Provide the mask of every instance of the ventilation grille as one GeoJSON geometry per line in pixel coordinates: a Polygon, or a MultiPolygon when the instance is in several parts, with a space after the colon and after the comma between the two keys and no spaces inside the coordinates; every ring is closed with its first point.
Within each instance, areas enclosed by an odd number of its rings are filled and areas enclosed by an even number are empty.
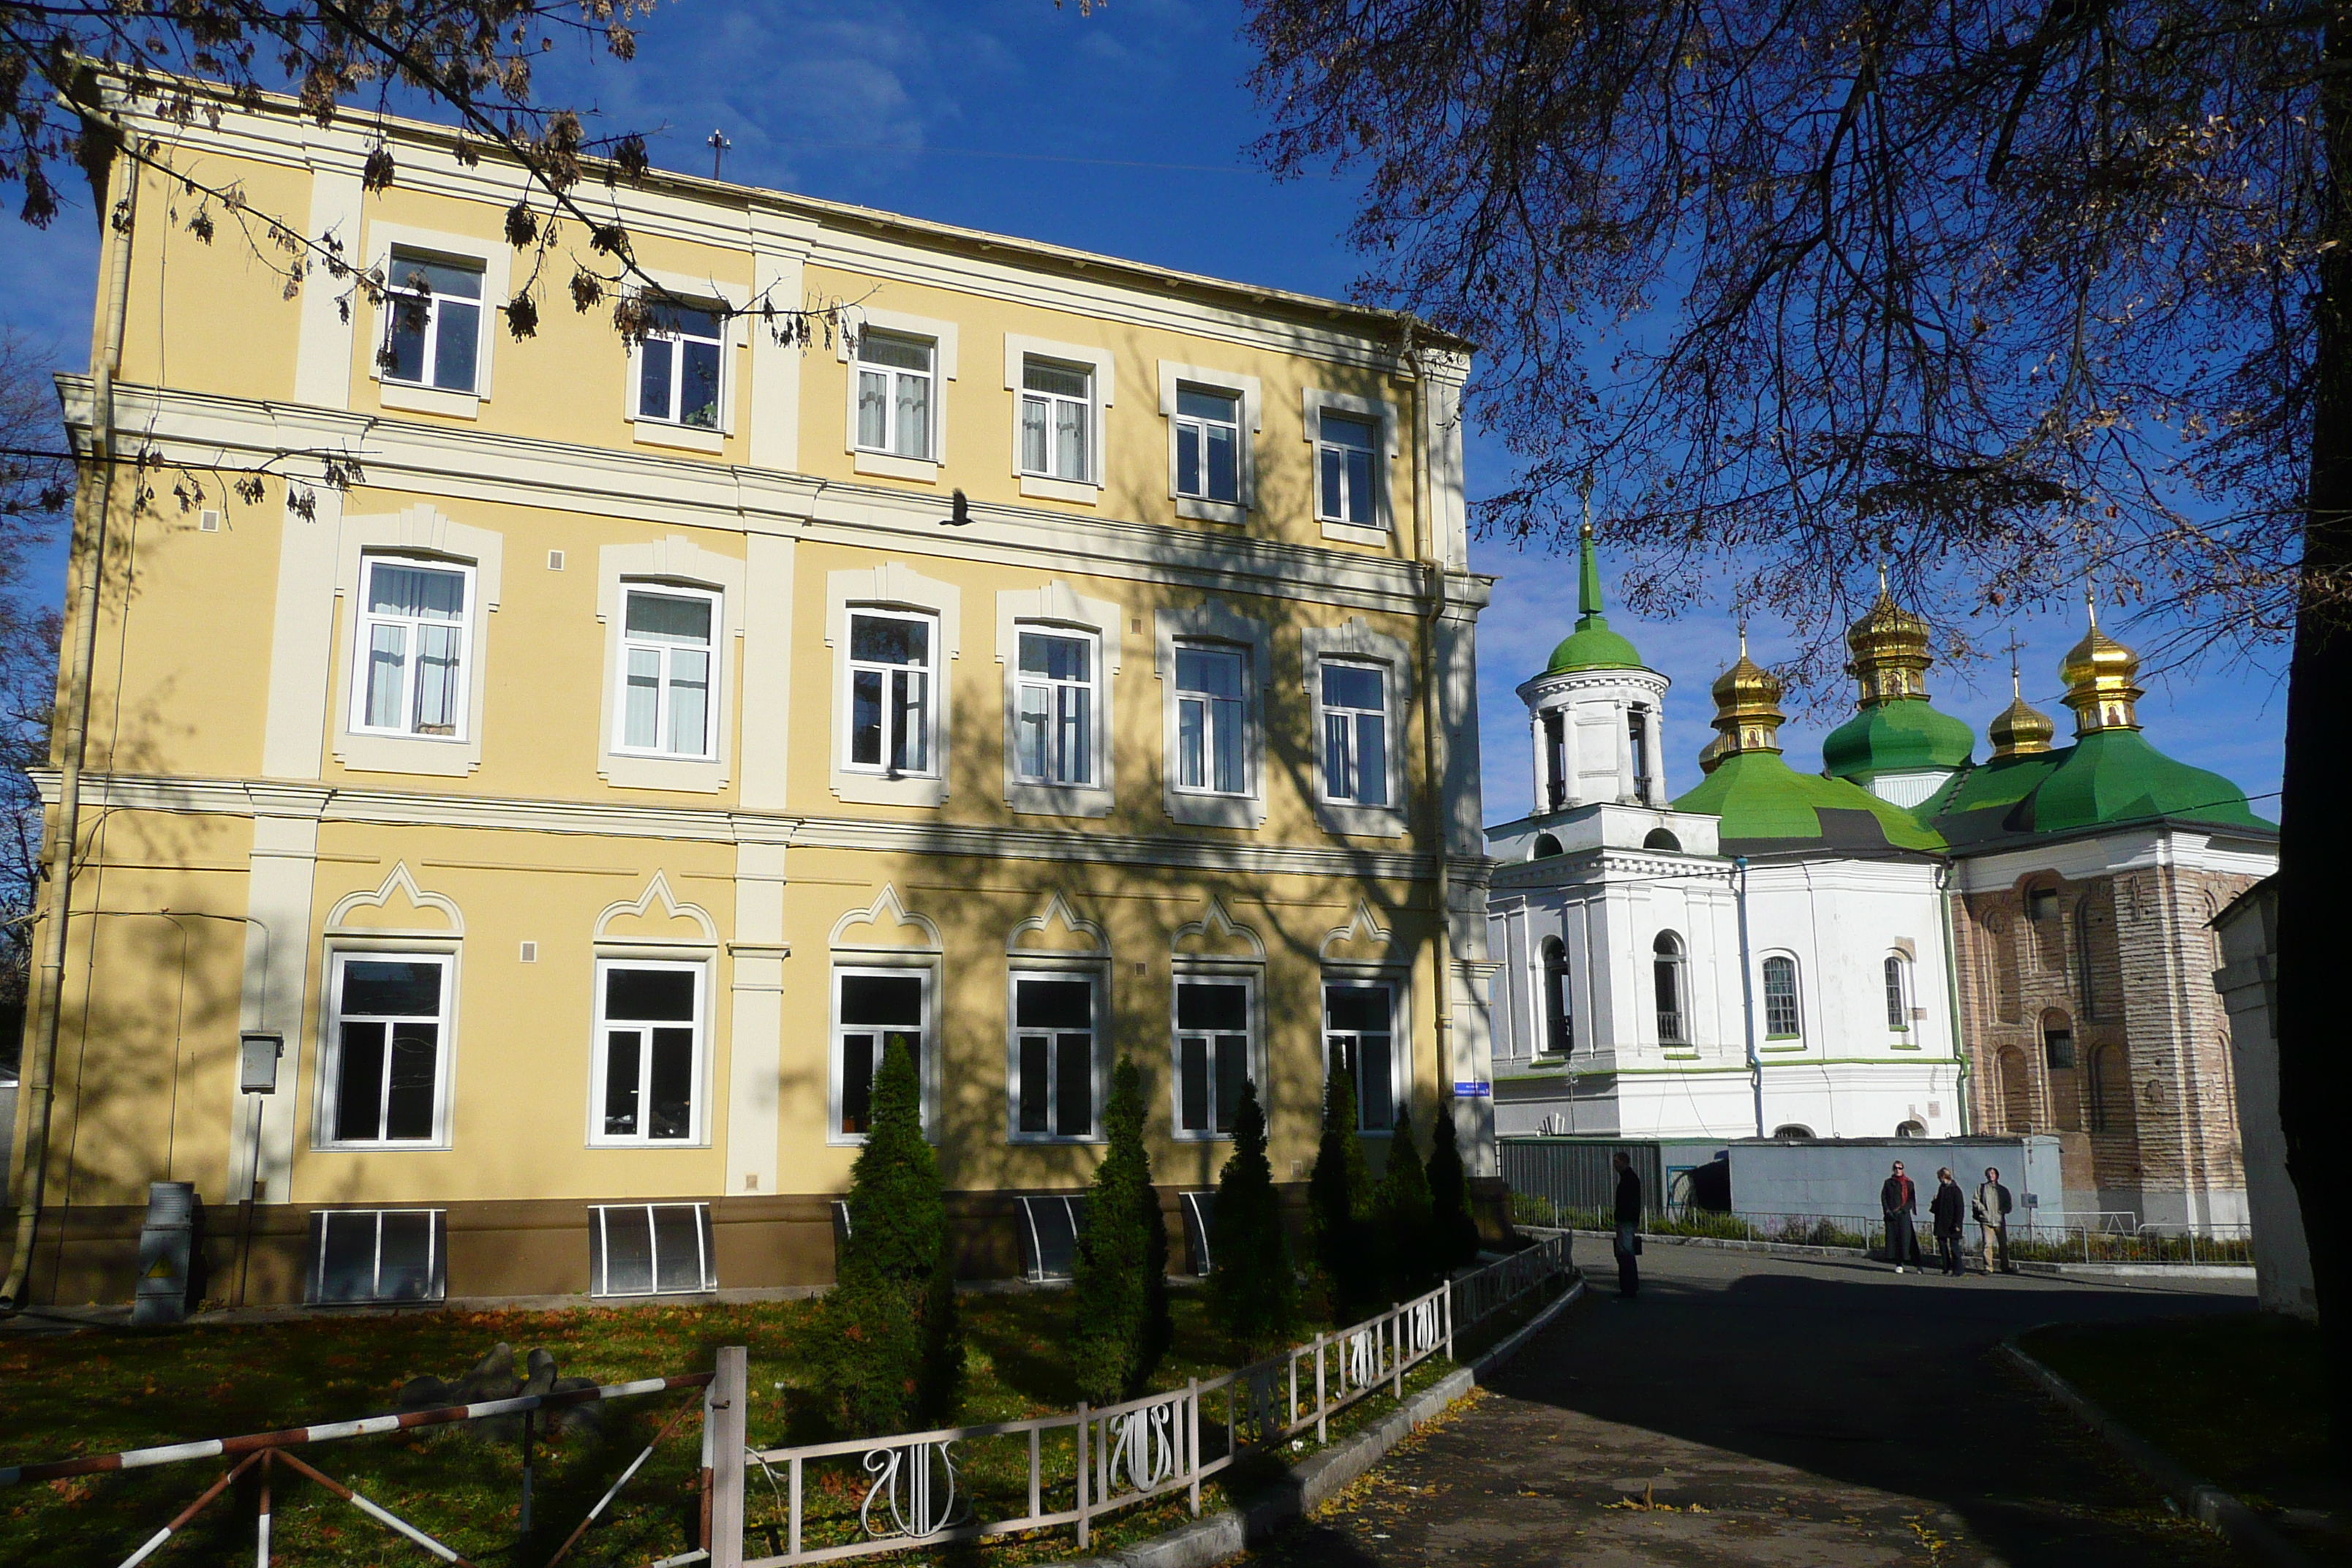
{"type": "Polygon", "coordinates": [[[559,572],[565,570],[566,562],[565,553],[562,550],[550,550],[548,553],[548,570],[559,572]]]}
{"type": "Polygon", "coordinates": [[[538,943],[534,941],[524,941],[520,943],[520,962],[526,963],[535,963],[538,960],[538,943]]]}
{"type": "Polygon", "coordinates": [[[599,1205],[591,1208],[592,1293],[598,1296],[638,1296],[705,1292],[717,1289],[708,1206],[700,1204],[599,1205]]]}
{"type": "Polygon", "coordinates": [[[311,1218],[310,1302],[320,1305],[443,1300],[446,1297],[445,1212],[436,1210],[352,1210],[316,1212],[311,1218]]]}
{"type": "Polygon", "coordinates": [[[219,510],[200,510],[198,524],[199,530],[205,532],[218,532],[222,527],[223,514],[219,510]]]}

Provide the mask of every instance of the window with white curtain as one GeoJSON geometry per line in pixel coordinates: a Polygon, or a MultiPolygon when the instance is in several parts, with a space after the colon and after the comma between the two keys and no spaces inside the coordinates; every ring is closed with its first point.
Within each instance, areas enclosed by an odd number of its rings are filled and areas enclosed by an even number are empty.
{"type": "Polygon", "coordinates": [[[929,341],[871,331],[859,333],[856,344],[857,408],[856,445],[858,449],[924,460],[933,459],[937,345],[929,341]]]}
{"type": "Polygon", "coordinates": [[[1323,767],[1326,795],[1329,800],[1364,805],[1387,805],[1390,801],[1386,692],[1387,673],[1381,667],[1327,660],[1321,665],[1319,699],[1323,722],[1323,767]]]}
{"type": "Polygon", "coordinates": [[[849,721],[847,767],[899,776],[931,774],[931,696],[936,626],[930,617],[903,613],[859,610],[849,616],[849,721]]]}
{"type": "Polygon", "coordinates": [[[623,679],[615,751],[690,759],[712,755],[711,689],[719,595],[703,591],[666,586],[658,588],[631,587],[626,590],[622,655],[623,679]]]}
{"type": "Polygon", "coordinates": [[[1024,360],[1021,401],[1021,473],[1082,483],[1092,480],[1093,372],[1091,368],[1030,357],[1024,360]]]}
{"type": "Polygon", "coordinates": [[[1246,793],[1245,747],[1249,673],[1247,652],[1228,647],[1179,645],[1176,649],[1178,756],[1176,760],[1177,788],[1190,792],[1234,795],[1246,793]]]}
{"type": "Polygon", "coordinates": [[[464,738],[468,685],[467,665],[474,570],[470,566],[411,562],[391,557],[363,557],[356,628],[354,699],[351,727],[354,731],[456,740],[464,738]]]}
{"type": "Polygon", "coordinates": [[[1096,662],[1095,638],[1089,634],[1072,631],[1024,629],[1019,633],[1016,688],[1016,775],[1022,781],[1061,784],[1092,784],[1096,779],[1094,731],[1096,662]]]}

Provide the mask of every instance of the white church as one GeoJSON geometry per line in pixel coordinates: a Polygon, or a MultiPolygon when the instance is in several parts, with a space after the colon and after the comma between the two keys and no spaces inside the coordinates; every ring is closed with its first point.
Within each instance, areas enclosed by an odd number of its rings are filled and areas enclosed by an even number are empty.
{"type": "Polygon", "coordinates": [[[1670,804],[1661,746],[1666,679],[1606,624],[1590,531],[1580,545],[1581,618],[1540,673],[1519,689],[1534,726],[1537,814],[1488,830],[1496,868],[1489,902],[1498,1132],[1655,1137],[1956,1135],[1967,1131],[1958,1090],[1964,1060],[1950,987],[1943,842],[1907,811],[1958,770],[1932,763],[1887,783],[1902,805],[1844,779],[1797,773],[1780,754],[1780,683],[1742,654],[1712,689],[1718,708],[1703,784],[1670,804]]]}

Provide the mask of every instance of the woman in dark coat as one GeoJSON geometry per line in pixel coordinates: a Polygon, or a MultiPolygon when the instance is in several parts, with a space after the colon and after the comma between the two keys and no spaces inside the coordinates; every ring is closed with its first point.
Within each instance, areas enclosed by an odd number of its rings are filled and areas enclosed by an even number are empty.
{"type": "Polygon", "coordinates": [[[1944,1274],[1962,1278],[1965,1274],[1960,1250],[1967,1206],[1964,1195],[1948,1167],[1938,1169],[1938,1187],[1930,1203],[1934,1234],[1938,1248],[1944,1274]]]}

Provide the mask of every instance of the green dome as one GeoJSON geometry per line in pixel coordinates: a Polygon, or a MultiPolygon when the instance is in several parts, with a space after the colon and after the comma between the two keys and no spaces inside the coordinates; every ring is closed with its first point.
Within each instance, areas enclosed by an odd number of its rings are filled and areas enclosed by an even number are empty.
{"type": "Polygon", "coordinates": [[[1593,614],[1580,617],[1572,634],[1556,646],[1546,667],[1545,674],[1583,669],[1631,668],[1645,668],[1636,649],[1627,638],[1610,628],[1603,616],[1593,614]]]}
{"type": "Polygon", "coordinates": [[[2029,802],[2033,832],[2047,833],[2138,820],[2166,818],[2274,831],[2274,826],[2252,815],[2243,792],[2222,775],[2180,763],[2158,751],[2136,730],[2094,730],[2059,755],[2059,763],[2029,802]]]}
{"type": "Polygon", "coordinates": [[[1906,812],[1846,780],[1797,773],[1775,752],[1752,751],[1726,755],[1702,783],[1673,803],[1673,809],[1717,816],[1723,853],[1733,854],[1818,847],[1849,851],[1889,849],[1932,853],[1944,849],[1944,838],[1906,812]]]}
{"type": "Polygon", "coordinates": [[[1972,759],[1975,737],[1967,722],[1937,710],[1925,699],[1908,699],[1873,704],[1859,711],[1824,738],[1822,752],[1825,772],[1833,776],[1861,782],[1881,773],[1966,767],[1972,759]]]}
{"type": "Polygon", "coordinates": [[[2155,749],[2137,730],[2096,730],[2063,751],[1997,758],[1960,774],[1917,811],[1959,851],[2032,835],[2065,833],[2139,821],[2170,819],[2273,833],[2275,826],[2253,815],[2242,790],[2221,775],[2176,761],[2155,749]]]}
{"type": "Polygon", "coordinates": [[[1580,616],[1571,634],[1556,646],[1543,673],[1553,674],[1583,669],[1646,668],[1639,654],[1628,639],[1610,628],[1604,615],[1591,526],[1588,521],[1581,530],[1580,546],[1580,616]]]}

